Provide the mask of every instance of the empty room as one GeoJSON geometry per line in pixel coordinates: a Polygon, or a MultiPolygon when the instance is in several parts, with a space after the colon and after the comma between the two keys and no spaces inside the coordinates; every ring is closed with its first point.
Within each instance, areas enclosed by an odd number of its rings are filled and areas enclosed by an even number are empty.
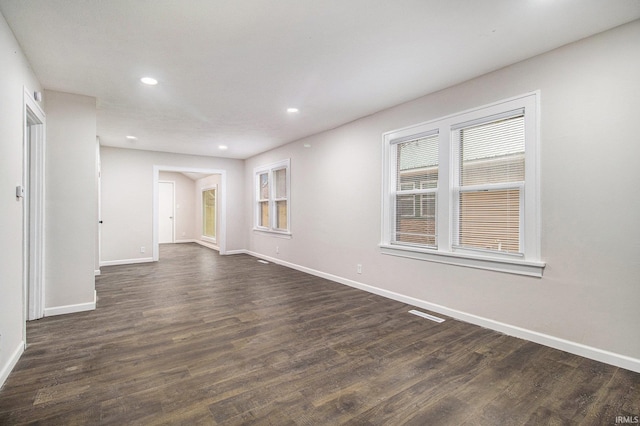
{"type": "Polygon", "coordinates": [[[0,425],[192,424],[337,425],[615,425],[640,423],[640,132],[640,0],[607,0],[328,0],[0,0],[0,243],[0,425]]]}

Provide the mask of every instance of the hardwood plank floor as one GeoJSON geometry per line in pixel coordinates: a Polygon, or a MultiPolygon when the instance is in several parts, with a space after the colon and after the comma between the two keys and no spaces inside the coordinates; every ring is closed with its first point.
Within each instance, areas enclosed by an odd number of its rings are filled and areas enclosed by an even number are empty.
{"type": "Polygon", "coordinates": [[[160,263],[105,267],[97,278],[98,306],[96,311],[52,317],[28,323],[27,334],[29,346],[0,392],[0,424],[92,425],[96,424],[327,425],[523,425],[556,424],[597,425],[615,424],[617,416],[640,416],[640,375],[448,318],[440,324],[407,313],[413,307],[273,264],[264,265],[248,255],[220,256],[215,252],[193,244],[162,245],[160,263]]]}

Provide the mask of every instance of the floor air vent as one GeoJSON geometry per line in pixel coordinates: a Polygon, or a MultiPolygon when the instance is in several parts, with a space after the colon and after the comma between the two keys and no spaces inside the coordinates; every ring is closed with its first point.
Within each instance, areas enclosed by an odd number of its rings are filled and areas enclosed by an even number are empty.
{"type": "Polygon", "coordinates": [[[410,310],[409,313],[425,318],[438,323],[441,323],[445,321],[444,319],[416,310],[410,310]]]}
{"type": "Polygon", "coordinates": [[[270,263],[264,260],[260,259],[259,258],[258,262],[264,264],[268,264],[270,263]]]}

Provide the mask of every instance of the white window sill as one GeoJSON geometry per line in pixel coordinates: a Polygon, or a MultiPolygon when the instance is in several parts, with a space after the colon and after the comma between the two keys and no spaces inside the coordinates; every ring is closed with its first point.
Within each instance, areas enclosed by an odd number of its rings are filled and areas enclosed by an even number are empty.
{"type": "Polygon", "coordinates": [[[279,238],[291,239],[293,235],[289,232],[285,231],[278,231],[266,229],[258,228],[253,227],[253,231],[260,234],[262,234],[272,236],[279,238]]]}
{"type": "Polygon", "coordinates": [[[542,277],[546,263],[542,262],[520,260],[520,259],[506,259],[476,255],[428,250],[403,246],[387,244],[380,244],[381,252],[383,254],[440,263],[507,273],[536,277],[542,277]]]}

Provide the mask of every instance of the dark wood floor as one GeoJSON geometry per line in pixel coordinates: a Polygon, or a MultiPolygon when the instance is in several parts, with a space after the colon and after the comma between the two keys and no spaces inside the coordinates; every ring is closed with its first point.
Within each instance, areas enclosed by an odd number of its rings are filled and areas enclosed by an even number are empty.
{"type": "Polygon", "coordinates": [[[320,425],[355,424],[472,425],[615,424],[616,416],[640,415],[640,375],[450,319],[440,324],[407,313],[412,307],[273,264],[264,265],[247,255],[224,256],[194,244],[162,246],[160,263],[106,267],[97,279],[98,307],[95,311],[48,318],[27,324],[28,348],[0,392],[0,425],[35,423],[50,425],[95,424],[221,424],[320,425]]]}

